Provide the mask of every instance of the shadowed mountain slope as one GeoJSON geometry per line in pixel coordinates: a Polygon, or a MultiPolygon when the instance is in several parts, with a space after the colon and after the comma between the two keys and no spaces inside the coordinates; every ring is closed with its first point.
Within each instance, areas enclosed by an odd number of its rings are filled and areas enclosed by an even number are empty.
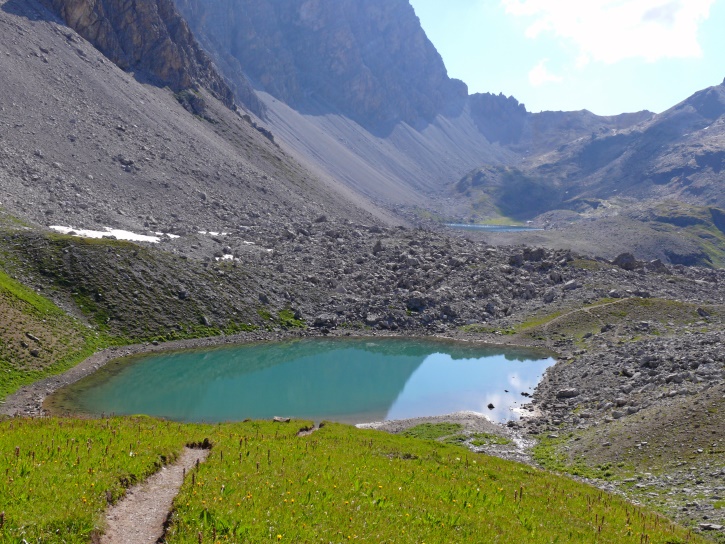
{"type": "MultiPolygon", "coordinates": [[[[179,233],[199,229],[221,231],[262,222],[309,222],[324,213],[332,217],[372,219],[356,202],[377,214],[377,209],[328,179],[325,184],[287,155],[252,123],[213,98],[202,84],[208,80],[223,83],[210,63],[200,64],[196,72],[189,63],[178,64],[173,52],[198,51],[197,62],[207,58],[191,42],[175,43],[172,36],[160,30],[171,56],[152,57],[157,35],[141,31],[141,13],[157,13],[168,2],[152,0],[136,1],[136,19],[131,18],[126,35],[114,26],[114,36],[128,36],[143,61],[132,67],[134,75],[122,70],[61,21],[40,1],[0,1],[0,94],[9,98],[0,105],[0,183],[3,207],[12,214],[41,225],[103,226],[179,233]],[[193,87],[175,94],[158,86],[158,74],[168,74],[168,80],[193,87]],[[189,99],[204,105],[194,116],[183,108],[189,99]],[[144,79],[155,81],[156,85],[142,84],[144,79]]],[[[121,14],[124,1],[93,3],[97,10],[121,14]]]]}
{"type": "MultiPolygon", "coordinates": [[[[608,258],[631,248],[642,258],[658,258],[680,264],[724,265],[725,261],[725,193],[723,189],[725,162],[725,84],[700,91],[667,111],[631,127],[598,131],[560,146],[555,150],[530,157],[516,166],[484,165],[468,173],[456,185],[456,191],[471,203],[471,214],[493,215],[497,212],[522,220],[530,220],[552,231],[517,238],[524,242],[569,247],[582,251],[592,248],[608,258]]],[[[513,241],[508,237],[501,237],[503,243],[513,241]]]]}
{"type": "Polygon", "coordinates": [[[312,1],[287,0],[213,1],[179,0],[178,4],[191,22],[214,46],[215,51],[233,55],[259,89],[302,112],[315,114],[338,113],[357,122],[373,132],[388,131],[400,121],[419,128],[429,122],[445,108],[461,109],[467,95],[466,84],[449,78],[441,58],[421,28],[412,8],[407,0],[379,0],[360,2],[356,0],[312,1]]]}
{"type": "Polygon", "coordinates": [[[173,91],[204,87],[229,106],[233,106],[233,92],[216,71],[205,53],[200,49],[183,18],[177,12],[172,0],[162,0],[138,2],[109,0],[94,2],[87,0],[46,0],[56,13],[73,29],[90,42],[109,59],[124,70],[137,71],[162,85],[168,85],[173,91]]]}

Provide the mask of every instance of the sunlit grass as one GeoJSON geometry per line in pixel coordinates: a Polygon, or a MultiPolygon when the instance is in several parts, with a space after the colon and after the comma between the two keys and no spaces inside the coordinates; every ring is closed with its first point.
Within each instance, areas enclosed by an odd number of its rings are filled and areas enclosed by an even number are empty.
{"type": "Polygon", "coordinates": [[[93,420],[13,419],[0,422],[0,542],[89,542],[102,530],[104,509],[123,495],[125,487],[142,480],[179,454],[185,444],[209,439],[213,448],[208,461],[189,473],[175,501],[167,543],[229,542],[528,542],[621,542],[644,543],[704,542],[699,537],[657,515],[627,503],[622,499],[574,481],[523,465],[471,452],[458,446],[329,423],[309,436],[296,436],[309,422],[294,421],[290,423],[252,422],[209,426],[176,424],[143,417],[93,420]]]}
{"type": "Polygon", "coordinates": [[[344,541],[389,542],[691,542],[702,541],[659,516],[640,509],[602,491],[527,466],[472,453],[460,447],[332,424],[309,436],[297,438],[267,424],[255,426],[220,427],[212,454],[192,484],[188,479],[177,498],[168,543],[212,542],[340,542],[344,541]]]}
{"type": "Polygon", "coordinates": [[[109,503],[120,499],[126,487],[144,479],[180,453],[188,437],[194,437],[195,427],[185,426],[180,432],[179,425],[145,418],[90,420],[54,419],[11,419],[0,422],[0,511],[4,513],[0,542],[80,542],[87,543],[94,530],[100,529],[101,515],[109,503]]]}

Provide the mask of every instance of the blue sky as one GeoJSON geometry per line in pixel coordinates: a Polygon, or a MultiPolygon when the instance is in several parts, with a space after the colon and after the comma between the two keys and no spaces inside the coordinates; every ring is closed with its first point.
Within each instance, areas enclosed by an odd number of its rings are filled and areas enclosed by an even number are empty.
{"type": "Polygon", "coordinates": [[[515,96],[530,111],[587,109],[602,116],[646,109],[660,113],[701,89],[721,83],[725,77],[725,0],[410,0],[429,38],[441,54],[451,76],[467,82],[470,92],[492,92],[515,96]]]}

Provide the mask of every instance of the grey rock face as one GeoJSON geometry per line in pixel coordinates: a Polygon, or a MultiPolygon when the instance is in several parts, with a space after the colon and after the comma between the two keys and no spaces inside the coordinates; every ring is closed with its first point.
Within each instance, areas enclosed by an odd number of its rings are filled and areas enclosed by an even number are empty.
{"type": "Polygon", "coordinates": [[[108,0],[101,2],[86,0],[47,0],[66,23],[122,69],[145,72],[150,78],[177,91],[202,87],[208,90],[228,106],[233,106],[233,92],[216,71],[207,55],[202,51],[184,20],[177,11],[172,0],[108,0]]]}
{"type": "Polygon", "coordinates": [[[298,109],[338,111],[372,129],[388,127],[402,120],[414,126],[425,123],[447,106],[458,103],[461,108],[467,97],[467,87],[462,82],[450,79],[440,56],[423,31],[411,5],[405,0],[362,2],[355,0],[233,0],[222,2],[215,0],[178,0],[178,4],[198,35],[213,36],[215,55],[234,63],[251,78],[257,87],[298,109]]]}

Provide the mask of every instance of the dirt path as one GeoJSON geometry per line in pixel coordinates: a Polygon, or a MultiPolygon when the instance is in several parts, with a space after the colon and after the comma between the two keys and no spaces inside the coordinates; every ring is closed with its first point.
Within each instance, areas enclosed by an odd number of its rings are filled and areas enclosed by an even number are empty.
{"type": "Polygon", "coordinates": [[[623,303],[629,299],[625,298],[614,301],[593,306],[576,309],[563,314],[549,321],[543,325],[543,332],[546,333],[546,347],[550,349],[554,349],[552,343],[551,337],[548,335],[550,326],[557,322],[573,315],[574,314],[583,312],[593,316],[603,324],[601,318],[591,313],[591,311],[623,303]]]}
{"type": "Polygon", "coordinates": [[[155,544],[163,534],[165,522],[171,509],[173,500],[182,485],[185,471],[191,470],[197,461],[202,462],[208,457],[209,450],[186,448],[177,463],[165,467],[141,484],[128,490],[125,498],[109,509],[106,518],[106,530],[101,539],[101,544],[155,544]]]}

